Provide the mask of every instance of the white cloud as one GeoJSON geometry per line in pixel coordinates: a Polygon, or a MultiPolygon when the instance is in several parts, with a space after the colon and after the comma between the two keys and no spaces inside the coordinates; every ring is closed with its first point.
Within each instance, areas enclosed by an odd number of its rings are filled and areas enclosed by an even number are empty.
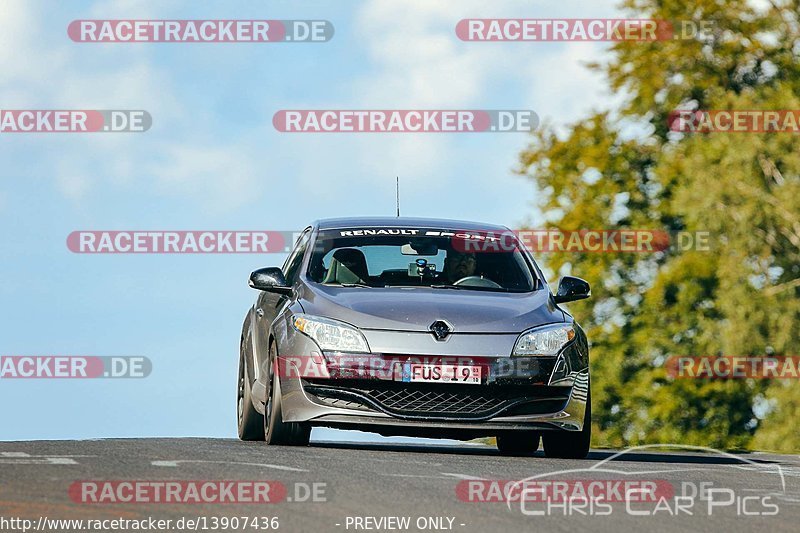
{"type": "MultiPolygon", "coordinates": [[[[483,1],[467,0],[454,4],[421,0],[373,0],[364,4],[357,18],[359,33],[373,63],[372,72],[357,81],[357,94],[369,104],[414,105],[418,107],[455,106],[475,106],[486,108],[487,102],[497,103],[498,94],[505,99],[505,109],[529,108],[553,110],[556,116],[570,117],[590,104],[602,102],[606,95],[594,96],[601,81],[598,75],[589,72],[584,62],[601,59],[606,43],[544,43],[522,42],[495,43],[461,42],[455,37],[455,24],[462,18],[499,16],[553,18],[575,16],[575,13],[563,13],[564,6],[541,6],[534,15],[529,4],[507,0],[492,3],[490,10],[483,1]],[[516,87],[531,87],[529,91],[514,99],[504,96],[516,87]]],[[[609,16],[616,1],[594,2],[591,10],[609,16]]],[[[582,11],[581,17],[592,16],[582,11]]]]}
{"type": "Polygon", "coordinates": [[[32,101],[27,84],[46,78],[51,68],[59,69],[62,63],[61,53],[46,49],[43,43],[39,28],[41,17],[41,11],[37,3],[24,0],[4,0],[3,5],[3,13],[0,17],[0,71],[4,74],[0,80],[0,89],[3,99],[3,105],[8,109],[12,103],[20,101],[32,101]],[[15,96],[14,100],[9,101],[9,96],[15,96]],[[23,89],[12,87],[15,85],[22,86],[23,89]]]}
{"type": "Polygon", "coordinates": [[[529,87],[528,95],[529,101],[534,102],[535,109],[542,119],[557,125],[569,124],[586,116],[591,110],[608,109],[621,98],[613,95],[607,90],[603,75],[587,68],[586,64],[590,61],[599,61],[605,56],[604,49],[606,45],[602,43],[570,42],[564,44],[558,53],[543,55],[535,62],[527,63],[524,68],[525,86],[529,87]]]}
{"type": "MultiPolygon", "coordinates": [[[[213,115],[211,121],[203,121],[195,110],[188,109],[181,92],[195,88],[192,78],[178,77],[158,58],[159,47],[73,44],[64,34],[42,34],[55,26],[42,23],[47,4],[33,0],[5,0],[0,26],[0,96],[6,107],[146,109],[153,115],[154,126],[147,134],[100,134],[74,139],[59,138],[48,145],[49,153],[58,153],[58,163],[52,163],[56,187],[70,200],[80,202],[99,181],[126,184],[136,180],[153,184],[155,193],[188,198],[221,211],[232,210],[267,189],[265,182],[291,186],[287,179],[319,191],[321,176],[347,174],[348,182],[376,186],[376,179],[390,190],[392,176],[399,173],[407,184],[433,183],[443,188],[482,186],[487,177],[464,177],[454,173],[454,161],[474,158],[479,171],[492,167],[500,187],[518,187],[519,181],[507,170],[514,165],[514,155],[527,143],[523,135],[510,135],[499,142],[491,138],[491,152],[470,150],[464,136],[439,134],[373,135],[280,135],[273,132],[268,120],[241,132],[234,141],[213,128],[234,126],[213,115]],[[497,169],[498,154],[507,155],[507,167],[497,169]]],[[[354,7],[352,30],[365,48],[367,59],[352,79],[331,80],[350,90],[350,100],[326,103],[324,93],[314,92],[297,96],[306,105],[316,107],[393,108],[532,109],[557,120],[573,118],[593,104],[608,101],[598,89],[600,82],[579,63],[597,57],[602,46],[588,43],[464,43],[455,38],[455,24],[463,17],[575,17],[570,6],[503,0],[488,5],[482,1],[434,2],[427,0],[369,0],[354,7]]],[[[156,18],[174,15],[172,8],[183,3],[148,0],[117,0],[97,3],[74,18],[156,18]]],[[[580,16],[608,16],[617,0],[604,0],[583,11],[580,16]]],[[[294,102],[278,101],[272,105],[288,108],[294,102]]],[[[280,53],[296,53],[287,46],[280,53]]]]}
{"type": "Polygon", "coordinates": [[[89,175],[82,171],[72,171],[60,169],[56,176],[57,189],[67,198],[74,201],[79,201],[83,199],[88,191],[91,183],[89,175]]]}
{"type": "Polygon", "coordinates": [[[163,18],[163,13],[167,10],[182,4],[184,2],[172,0],[106,0],[94,4],[86,16],[80,17],[87,19],[122,19],[126,18],[137,19],[152,19],[163,18]]]}
{"type": "MultiPolygon", "coordinates": [[[[453,5],[442,2],[430,2],[423,0],[395,1],[374,0],[366,3],[357,15],[357,30],[373,63],[373,68],[366,77],[357,80],[355,93],[372,105],[385,104],[426,108],[441,106],[463,106],[481,97],[483,83],[492,66],[492,57],[497,55],[489,46],[464,46],[455,36],[455,20],[453,5]]],[[[470,2],[459,3],[462,7],[470,2]]]]}
{"type": "MultiPolygon", "coordinates": [[[[357,8],[354,29],[369,59],[358,77],[345,83],[353,88],[350,102],[328,102],[328,106],[380,109],[531,109],[559,124],[575,120],[592,108],[608,105],[610,96],[604,91],[601,77],[585,68],[584,62],[600,59],[606,43],[472,43],[459,41],[455,34],[455,25],[461,18],[510,17],[560,18],[577,16],[569,6],[548,4],[532,9],[529,2],[501,0],[488,5],[481,0],[464,0],[454,3],[419,0],[369,0],[357,8]]],[[[351,161],[365,176],[386,177],[399,173],[413,183],[446,183],[448,187],[481,187],[487,176],[457,176],[452,173],[455,160],[473,156],[487,165],[494,164],[498,150],[508,154],[507,167],[494,168],[492,182],[496,187],[519,188],[519,179],[508,171],[515,163],[515,154],[528,142],[517,134],[505,136],[494,153],[464,153],[464,143],[452,135],[424,134],[392,135],[362,134],[347,142],[340,142],[329,137],[308,136],[305,141],[315,154],[326,154],[309,162],[305,180],[314,180],[331,161],[351,161]]],[[[610,16],[615,12],[616,0],[604,0],[583,11],[581,17],[610,16]]]]}
{"type": "MultiPolygon", "coordinates": [[[[129,134],[97,134],[38,138],[53,156],[48,172],[52,172],[56,189],[72,202],[81,202],[100,180],[118,183],[149,179],[140,163],[158,157],[162,163],[153,170],[162,190],[170,194],[184,193],[192,198],[198,195],[197,183],[207,179],[208,172],[220,167],[208,156],[214,153],[216,161],[227,163],[242,176],[252,176],[246,154],[241,154],[242,160],[234,163],[225,153],[218,153],[201,144],[192,147],[191,135],[176,135],[182,117],[187,115],[169,71],[155,65],[153,49],[145,46],[90,45],[73,43],[66,38],[66,27],[56,35],[47,32],[42,16],[46,6],[40,2],[28,0],[4,0],[4,13],[0,20],[0,69],[4,74],[0,84],[0,94],[4,108],[83,109],[145,109],[153,116],[154,125],[150,132],[129,134]],[[193,168],[199,171],[197,182],[190,181],[186,174],[191,167],[190,156],[198,159],[193,168]]],[[[118,0],[114,2],[97,3],[82,17],[139,18],[154,17],[165,6],[151,0],[118,0]]],[[[249,178],[228,178],[229,186],[246,185],[249,178]]],[[[231,204],[226,190],[220,191],[221,205],[231,204]]],[[[207,190],[214,190],[211,182],[207,190]]],[[[216,151],[226,151],[217,146],[216,151]]]]}
{"type": "Polygon", "coordinates": [[[229,146],[202,146],[194,144],[172,144],[164,149],[154,163],[146,168],[147,174],[156,178],[156,186],[162,193],[180,196],[188,196],[198,200],[208,209],[217,212],[223,212],[240,207],[259,195],[261,186],[253,157],[245,150],[229,146]]]}

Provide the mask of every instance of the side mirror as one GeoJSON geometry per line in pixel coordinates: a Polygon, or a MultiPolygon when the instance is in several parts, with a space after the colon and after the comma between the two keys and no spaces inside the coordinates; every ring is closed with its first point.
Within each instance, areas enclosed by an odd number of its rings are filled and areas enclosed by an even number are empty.
{"type": "Polygon", "coordinates": [[[555,303],[561,303],[585,299],[591,296],[591,291],[589,283],[582,279],[577,277],[565,276],[559,282],[557,292],[554,298],[555,303]]]}
{"type": "Polygon", "coordinates": [[[293,288],[287,284],[282,269],[275,267],[267,267],[253,271],[250,276],[248,284],[252,288],[263,291],[284,295],[291,295],[293,288]]]}

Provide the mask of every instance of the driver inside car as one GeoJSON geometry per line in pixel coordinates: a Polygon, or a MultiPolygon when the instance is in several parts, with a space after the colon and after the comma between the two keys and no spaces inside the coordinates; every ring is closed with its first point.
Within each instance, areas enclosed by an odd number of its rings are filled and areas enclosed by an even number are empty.
{"type": "Polygon", "coordinates": [[[453,284],[463,278],[475,275],[476,271],[477,259],[475,253],[467,252],[460,252],[452,250],[448,252],[444,261],[443,270],[443,277],[448,283],[453,284]]]}

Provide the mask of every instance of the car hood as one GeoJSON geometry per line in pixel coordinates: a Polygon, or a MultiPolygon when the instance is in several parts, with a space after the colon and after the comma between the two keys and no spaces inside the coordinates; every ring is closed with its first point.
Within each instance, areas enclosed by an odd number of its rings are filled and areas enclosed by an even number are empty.
{"type": "Polygon", "coordinates": [[[547,290],[539,290],[528,293],[510,293],[483,291],[396,287],[383,288],[335,287],[303,282],[298,300],[306,313],[340,320],[364,329],[403,331],[428,331],[431,324],[437,320],[445,320],[453,326],[453,333],[518,333],[535,326],[564,321],[564,314],[553,305],[547,290]]]}

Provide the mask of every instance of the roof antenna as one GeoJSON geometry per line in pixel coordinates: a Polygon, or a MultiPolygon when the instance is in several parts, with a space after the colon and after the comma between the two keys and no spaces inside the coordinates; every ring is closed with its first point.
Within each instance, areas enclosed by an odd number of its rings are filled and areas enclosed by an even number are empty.
{"type": "Polygon", "coordinates": [[[396,177],[396,216],[400,218],[400,207],[399,186],[399,177],[400,176],[396,177]]]}

